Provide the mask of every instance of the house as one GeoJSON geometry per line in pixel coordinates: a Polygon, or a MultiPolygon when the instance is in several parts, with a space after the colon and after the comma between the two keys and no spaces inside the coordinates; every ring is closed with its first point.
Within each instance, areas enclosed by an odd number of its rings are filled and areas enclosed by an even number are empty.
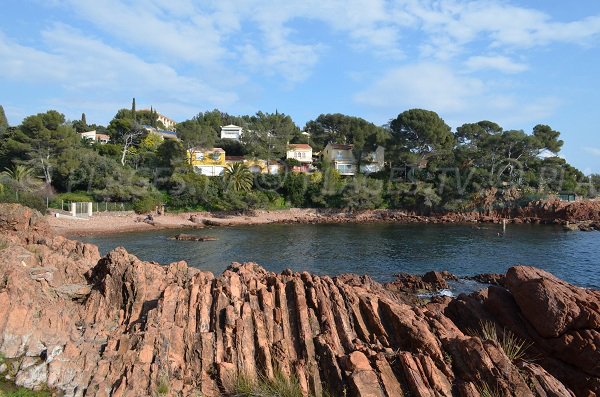
{"type": "Polygon", "coordinates": [[[313,154],[311,145],[305,144],[289,144],[286,157],[288,159],[292,159],[296,160],[301,163],[299,166],[293,166],[291,171],[297,172],[301,172],[306,173],[310,171],[312,167],[311,166],[313,161],[312,156],[313,154]]]}
{"type": "Polygon", "coordinates": [[[328,143],[322,153],[323,159],[328,160],[341,175],[350,176],[355,175],[357,163],[352,150],[354,145],[342,144],[336,144],[328,143]]]}
{"type": "Polygon", "coordinates": [[[221,126],[221,136],[220,134],[221,139],[230,139],[238,141],[240,140],[243,132],[243,128],[238,126],[231,124],[226,126],[221,126]]]}
{"type": "Polygon", "coordinates": [[[157,121],[159,121],[164,125],[165,129],[170,131],[174,131],[176,126],[177,122],[159,113],[157,113],[157,121]]]}
{"type": "Polygon", "coordinates": [[[259,174],[278,174],[281,169],[281,164],[275,161],[270,161],[259,159],[248,159],[241,156],[226,156],[225,161],[227,166],[237,163],[241,163],[245,165],[252,173],[259,174]]]}
{"type": "Polygon", "coordinates": [[[83,132],[79,134],[82,139],[85,139],[91,142],[97,142],[101,144],[105,144],[109,142],[110,141],[110,137],[109,135],[97,133],[97,132],[98,131],[95,130],[91,131],[83,132]]]}
{"type": "Polygon", "coordinates": [[[228,167],[236,163],[241,163],[245,165],[251,172],[256,174],[259,173],[267,173],[267,164],[266,160],[254,159],[246,159],[242,156],[226,156],[225,161],[228,167]]]}
{"type": "Polygon", "coordinates": [[[360,172],[367,174],[378,172],[384,169],[384,154],[385,150],[383,146],[378,146],[374,151],[370,152],[363,152],[361,160],[360,168],[360,172]]]}
{"type": "Polygon", "coordinates": [[[163,139],[161,140],[169,139],[180,140],[177,136],[175,131],[159,129],[158,128],[146,125],[141,126],[149,132],[154,133],[158,135],[163,139]]]}
{"type": "Polygon", "coordinates": [[[305,163],[309,164],[312,163],[312,147],[307,144],[289,144],[286,157],[288,159],[295,159],[301,163],[305,163]]]}
{"type": "Polygon", "coordinates": [[[222,148],[203,149],[199,148],[188,151],[187,156],[195,172],[202,175],[211,176],[222,176],[226,167],[225,152],[222,148]]]}

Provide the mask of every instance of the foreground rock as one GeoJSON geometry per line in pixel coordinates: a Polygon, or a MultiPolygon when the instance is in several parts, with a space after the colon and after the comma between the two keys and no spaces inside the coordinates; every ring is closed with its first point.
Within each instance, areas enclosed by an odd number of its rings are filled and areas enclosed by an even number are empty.
{"type": "MultiPolygon", "coordinates": [[[[238,375],[271,377],[276,370],[297,377],[306,394],[321,395],[325,388],[332,396],[480,396],[486,387],[503,396],[600,396],[600,292],[576,288],[536,268],[519,266],[510,269],[504,280],[508,290],[494,285],[479,293],[454,299],[436,298],[426,305],[407,304],[397,285],[382,285],[365,276],[347,275],[332,277],[287,271],[276,275],[253,263],[234,264],[220,276],[190,268],[183,261],[166,266],[142,261],[120,248],[100,260],[96,247],[51,236],[35,213],[22,207],[0,205],[0,225],[6,248],[0,250],[0,352],[4,356],[3,376],[29,388],[48,387],[65,396],[153,396],[165,391],[168,396],[215,396],[230,393],[238,375]],[[523,359],[508,358],[500,343],[473,335],[485,320],[531,344],[523,359]]],[[[427,284],[439,284],[446,281],[441,273],[427,276],[427,284]]]]}

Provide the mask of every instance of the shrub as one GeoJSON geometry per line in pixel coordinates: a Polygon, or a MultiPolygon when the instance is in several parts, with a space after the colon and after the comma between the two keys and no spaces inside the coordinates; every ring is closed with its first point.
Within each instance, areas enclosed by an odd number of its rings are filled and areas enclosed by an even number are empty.
{"type": "Polygon", "coordinates": [[[70,192],[66,193],[57,194],[50,203],[51,208],[59,208],[62,202],[93,202],[94,200],[92,196],[85,192],[70,192]]]}
{"type": "Polygon", "coordinates": [[[342,194],[342,201],[345,207],[352,210],[357,209],[375,209],[381,207],[383,200],[382,196],[383,182],[378,180],[371,179],[361,175],[357,175],[352,181],[348,183],[342,194]]]}
{"type": "Polygon", "coordinates": [[[0,202],[9,203],[18,203],[31,208],[39,211],[44,214],[47,210],[46,201],[39,193],[29,192],[20,192],[18,201],[16,198],[15,192],[11,189],[6,186],[1,193],[0,191],[0,202]]]}
{"type": "Polygon", "coordinates": [[[161,203],[160,199],[154,195],[149,195],[141,199],[133,201],[133,210],[138,214],[148,213],[154,211],[157,206],[161,203]]]}

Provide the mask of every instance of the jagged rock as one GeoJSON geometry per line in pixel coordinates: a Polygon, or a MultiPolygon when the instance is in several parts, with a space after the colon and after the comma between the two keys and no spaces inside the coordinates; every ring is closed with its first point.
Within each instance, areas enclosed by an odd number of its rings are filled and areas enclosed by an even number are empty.
{"type": "MultiPolygon", "coordinates": [[[[305,393],[356,396],[479,396],[478,390],[485,384],[508,396],[600,395],[599,352],[599,292],[574,287],[532,267],[513,267],[506,276],[508,290],[497,286],[459,299],[438,298],[425,305],[415,305],[393,285],[382,285],[365,276],[345,275],[334,277],[292,272],[272,273],[253,263],[233,264],[220,277],[191,268],[183,261],[165,265],[143,262],[120,247],[100,259],[96,248],[49,235],[39,222],[19,221],[18,208],[10,206],[10,216],[1,214],[4,207],[0,206],[0,228],[11,245],[0,252],[0,351],[10,362],[15,380],[29,387],[47,386],[65,396],[156,396],[160,385],[168,384],[168,396],[216,396],[233,391],[236,379],[241,375],[256,379],[273,376],[276,372],[296,377],[305,393]],[[507,329],[532,345],[527,349],[535,363],[509,359],[500,344],[472,334],[482,320],[494,322],[499,330],[507,329]]],[[[430,284],[440,284],[448,275],[434,273],[426,277],[430,284]]],[[[24,211],[21,216],[31,220],[31,213],[24,211]]]]}
{"type": "Polygon", "coordinates": [[[500,286],[505,287],[505,274],[478,274],[480,275],[469,276],[465,278],[476,281],[480,283],[500,286]]]}

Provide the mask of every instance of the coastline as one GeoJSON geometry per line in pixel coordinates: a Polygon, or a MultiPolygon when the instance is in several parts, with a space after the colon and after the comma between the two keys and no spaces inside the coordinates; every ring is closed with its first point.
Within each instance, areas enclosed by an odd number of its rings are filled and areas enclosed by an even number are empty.
{"type": "MultiPolygon", "coordinates": [[[[156,395],[156,390],[167,388],[167,396],[200,394],[210,397],[235,394],[240,373],[252,377],[273,376],[279,368],[285,378],[296,379],[302,395],[320,395],[327,389],[334,395],[373,396],[430,395],[433,389],[441,396],[476,397],[483,388],[497,387],[498,395],[512,396],[547,395],[594,395],[600,393],[600,380],[598,339],[600,291],[574,286],[537,267],[513,265],[506,273],[473,276],[490,285],[485,289],[456,297],[423,295],[423,291],[438,291],[455,278],[451,273],[431,271],[423,275],[401,274],[393,282],[381,284],[365,274],[319,275],[287,269],[279,273],[270,272],[256,263],[234,263],[219,275],[198,270],[179,260],[166,265],[143,261],[119,247],[102,258],[96,246],[54,235],[43,217],[36,211],[14,204],[0,205],[0,226],[5,244],[0,251],[0,272],[5,275],[0,291],[0,336],[3,365],[0,372],[16,384],[32,389],[43,388],[66,397],[77,397],[80,390],[91,390],[94,395],[156,395]],[[502,334],[519,344],[517,351],[502,342],[502,334]]],[[[129,215],[120,220],[129,223],[129,215]]]]}
{"type": "Polygon", "coordinates": [[[250,213],[228,213],[194,212],[170,213],[153,217],[152,222],[144,222],[145,215],[139,215],[132,212],[118,212],[98,213],[88,219],[74,219],[68,216],[51,214],[45,216],[54,233],[65,236],[76,236],[148,231],[166,229],[198,229],[207,226],[240,226],[274,224],[284,224],[397,223],[405,224],[412,223],[435,224],[443,223],[456,224],[491,223],[501,224],[504,220],[509,224],[529,223],[540,224],[556,224],[563,225],[570,230],[600,230],[600,202],[585,201],[572,203],[554,202],[538,202],[508,214],[493,212],[486,214],[475,212],[436,214],[427,216],[406,211],[385,209],[356,211],[352,212],[338,209],[293,208],[282,210],[257,210],[250,213]]]}

